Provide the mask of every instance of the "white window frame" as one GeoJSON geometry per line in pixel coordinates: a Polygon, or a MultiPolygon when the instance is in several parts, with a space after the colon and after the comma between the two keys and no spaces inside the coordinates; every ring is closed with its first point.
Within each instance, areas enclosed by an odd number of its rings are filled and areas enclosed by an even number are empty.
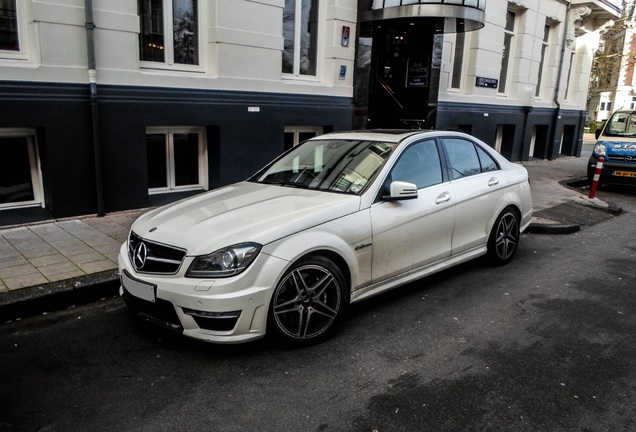
{"type": "Polygon", "coordinates": [[[25,11],[26,7],[24,0],[16,0],[16,9],[18,32],[18,36],[19,50],[16,51],[12,50],[4,50],[0,49],[0,60],[29,60],[28,51],[29,42],[28,37],[28,23],[25,11]]]}
{"type": "Polygon", "coordinates": [[[507,95],[508,87],[514,64],[516,39],[516,34],[519,24],[519,11],[511,9],[507,9],[506,14],[510,13],[514,14],[513,28],[510,30],[506,29],[505,24],[503,29],[504,39],[501,50],[505,49],[505,44],[506,36],[510,36],[510,41],[509,50],[507,58],[507,62],[505,70],[506,74],[502,83],[503,64],[503,58],[504,52],[502,51],[502,57],[501,72],[499,77],[498,94],[501,96],[507,95]],[[502,89],[502,85],[503,83],[503,91],[502,89]]]}
{"type": "Polygon", "coordinates": [[[565,93],[565,100],[569,102],[571,94],[572,87],[574,83],[572,81],[572,73],[575,66],[576,57],[576,53],[574,51],[570,50],[570,62],[569,64],[567,77],[565,93]]]}
{"type": "Polygon", "coordinates": [[[149,188],[149,195],[186,191],[201,190],[208,190],[209,186],[208,177],[208,155],[207,142],[205,128],[199,127],[148,127],[146,130],[146,135],[153,134],[162,134],[166,136],[165,144],[166,158],[166,162],[167,186],[159,188],[149,188]],[[177,186],[175,181],[174,158],[174,134],[185,134],[198,134],[198,160],[199,180],[196,185],[189,185],[177,186]]]}
{"type": "MultiPolygon", "coordinates": [[[[141,52],[138,54],[140,69],[153,69],[192,72],[203,72],[205,62],[204,58],[205,48],[203,31],[206,27],[202,22],[205,16],[202,5],[207,4],[207,0],[198,0],[196,5],[197,9],[198,54],[198,65],[183,64],[174,62],[174,43],[173,20],[173,7],[172,0],[163,0],[163,20],[164,42],[164,62],[141,60],[141,52]]],[[[141,19],[140,10],[138,12],[140,21],[141,19]]],[[[141,30],[141,22],[140,24],[140,32],[141,30]]]]}
{"type": "Polygon", "coordinates": [[[319,126],[286,126],[283,133],[293,133],[294,135],[293,142],[293,146],[297,146],[300,142],[299,134],[304,133],[315,133],[315,137],[323,134],[323,128],[319,126]]]}
{"type": "MultiPolygon", "coordinates": [[[[319,81],[322,64],[322,57],[324,46],[322,40],[322,36],[324,32],[323,19],[322,21],[323,9],[327,0],[320,0],[318,5],[317,30],[318,34],[316,38],[316,75],[300,74],[301,28],[302,22],[301,18],[302,12],[302,0],[295,0],[296,4],[295,8],[294,51],[293,73],[282,73],[283,79],[291,79],[309,81],[319,81]]],[[[282,61],[281,66],[282,69],[282,61]]]]}
{"type": "MultiPolygon", "coordinates": [[[[30,201],[26,201],[15,203],[8,203],[0,204],[0,210],[9,209],[29,207],[45,207],[41,166],[37,143],[36,134],[35,130],[19,128],[0,128],[0,138],[26,138],[31,177],[31,181],[33,188],[34,199],[30,201]]],[[[3,151],[0,144],[0,152],[3,151]]]]}
{"type": "Polygon", "coordinates": [[[549,60],[551,52],[551,48],[550,47],[553,37],[554,26],[551,26],[547,20],[544,26],[544,34],[541,43],[541,53],[538,74],[538,79],[535,91],[535,97],[540,99],[544,89],[547,76],[549,60]]]}
{"type": "Polygon", "coordinates": [[[496,125],[496,136],[494,149],[499,153],[501,153],[501,151],[503,143],[503,127],[505,127],[501,124],[497,124],[499,125],[496,125]]]}
{"type": "Polygon", "coordinates": [[[463,88],[465,80],[464,79],[464,72],[466,61],[466,51],[467,36],[469,36],[465,33],[458,33],[455,35],[456,39],[455,41],[453,54],[452,69],[450,74],[449,85],[449,89],[457,91],[463,88]],[[463,43],[461,53],[456,50],[458,50],[457,39],[458,37],[463,38],[463,43]],[[455,86],[454,80],[456,76],[459,82],[455,86]]]}

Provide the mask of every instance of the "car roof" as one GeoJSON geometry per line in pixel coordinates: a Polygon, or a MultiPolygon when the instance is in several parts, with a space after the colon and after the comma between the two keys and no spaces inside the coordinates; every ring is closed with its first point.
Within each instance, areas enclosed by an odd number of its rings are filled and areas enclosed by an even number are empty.
{"type": "Polygon", "coordinates": [[[315,137],[312,140],[323,139],[361,140],[374,141],[395,142],[399,142],[411,136],[420,134],[425,135],[430,134],[437,131],[412,130],[408,129],[404,130],[400,129],[379,129],[375,130],[367,130],[351,131],[335,132],[315,137]]]}

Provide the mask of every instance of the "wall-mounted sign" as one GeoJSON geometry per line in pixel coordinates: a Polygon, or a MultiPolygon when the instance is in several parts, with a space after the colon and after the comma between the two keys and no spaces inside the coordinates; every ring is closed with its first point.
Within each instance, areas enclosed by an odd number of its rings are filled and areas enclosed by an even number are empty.
{"type": "Polygon", "coordinates": [[[429,71],[430,57],[423,55],[416,55],[409,58],[407,64],[407,68],[406,87],[428,87],[429,83],[429,71]]]}
{"type": "Polygon", "coordinates": [[[342,29],[342,33],[341,44],[344,48],[349,46],[350,36],[350,27],[348,26],[343,26],[342,29]]]}
{"type": "Polygon", "coordinates": [[[344,80],[346,75],[347,66],[346,65],[342,65],[340,66],[339,79],[344,80]]]}
{"type": "Polygon", "coordinates": [[[483,77],[476,77],[476,81],[475,85],[478,87],[490,88],[497,89],[498,87],[498,79],[487,78],[483,77]]]}

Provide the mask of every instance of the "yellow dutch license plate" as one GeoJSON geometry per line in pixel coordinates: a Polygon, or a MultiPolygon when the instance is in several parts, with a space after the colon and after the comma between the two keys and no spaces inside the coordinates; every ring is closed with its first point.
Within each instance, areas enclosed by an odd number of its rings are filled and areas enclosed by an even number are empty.
{"type": "Polygon", "coordinates": [[[620,171],[614,171],[613,174],[614,176],[627,177],[632,177],[636,178],[636,172],[620,171]]]}

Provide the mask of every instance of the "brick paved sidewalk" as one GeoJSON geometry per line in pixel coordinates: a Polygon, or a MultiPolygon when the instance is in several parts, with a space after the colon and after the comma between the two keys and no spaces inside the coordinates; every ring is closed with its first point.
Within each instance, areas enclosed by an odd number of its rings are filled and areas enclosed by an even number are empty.
{"type": "Polygon", "coordinates": [[[112,214],[105,217],[83,217],[0,229],[0,294],[22,288],[45,284],[113,269],[117,268],[117,257],[120,246],[126,239],[131,224],[145,209],[112,214]]]}

